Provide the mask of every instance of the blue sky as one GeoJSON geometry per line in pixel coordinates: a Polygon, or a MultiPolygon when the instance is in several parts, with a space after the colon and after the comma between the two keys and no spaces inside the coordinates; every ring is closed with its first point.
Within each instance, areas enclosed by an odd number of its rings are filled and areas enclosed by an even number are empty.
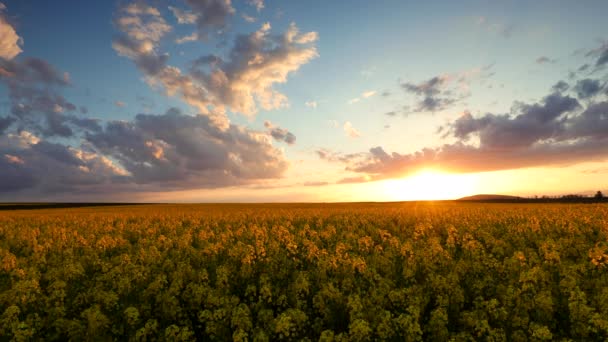
{"type": "Polygon", "coordinates": [[[341,200],[392,200],[426,198],[422,191],[408,191],[408,179],[426,171],[425,181],[440,183],[455,177],[474,175],[475,184],[452,191],[454,196],[480,192],[526,194],[594,191],[606,171],[604,152],[599,147],[607,137],[589,128],[605,125],[604,105],[608,95],[606,64],[600,63],[607,50],[606,1],[531,1],[234,1],[223,0],[76,1],[41,2],[4,0],[2,14],[1,78],[0,149],[7,184],[0,183],[0,196],[10,199],[120,199],[124,198],[201,201],[219,200],[341,200]],[[57,77],[56,81],[28,79],[31,58],[43,61],[57,77]],[[542,173],[570,186],[541,185],[529,180],[542,173]],[[216,55],[220,64],[206,63],[191,67],[199,57],[216,55]],[[403,190],[396,194],[384,191],[395,180],[403,190]],[[560,91],[551,88],[560,80],[570,86],[560,91]],[[298,30],[292,41],[282,40],[296,26],[298,30]],[[96,122],[99,127],[83,126],[82,117],[96,122]],[[249,43],[238,47],[239,39],[250,35],[249,43]],[[171,7],[190,16],[181,20],[171,7]],[[541,112],[552,117],[549,122],[538,119],[541,112]],[[261,45],[254,42],[255,32],[259,32],[261,45]],[[189,42],[177,43],[178,39],[190,36],[189,42]],[[525,146],[510,139],[529,142],[525,146]],[[51,169],[52,176],[39,172],[51,169]]]}

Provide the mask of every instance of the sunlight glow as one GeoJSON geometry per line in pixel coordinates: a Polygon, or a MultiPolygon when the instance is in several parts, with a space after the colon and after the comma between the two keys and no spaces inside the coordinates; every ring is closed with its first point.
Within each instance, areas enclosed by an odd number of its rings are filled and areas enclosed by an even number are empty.
{"type": "Polygon", "coordinates": [[[402,200],[434,200],[455,199],[470,195],[475,194],[477,189],[477,177],[473,174],[452,174],[430,169],[419,172],[406,178],[401,179],[389,180],[383,183],[383,191],[387,200],[401,201],[402,200]]]}

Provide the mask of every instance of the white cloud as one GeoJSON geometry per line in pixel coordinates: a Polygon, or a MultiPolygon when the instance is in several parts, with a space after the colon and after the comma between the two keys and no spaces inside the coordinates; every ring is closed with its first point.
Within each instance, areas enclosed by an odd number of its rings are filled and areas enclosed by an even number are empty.
{"type": "MultiPolygon", "coordinates": [[[[22,52],[20,45],[22,41],[21,37],[19,37],[14,28],[7,20],[1,12],[0,14],[0,57],[8,60],[12,59],[22,52]]],[[[0,11],[4,10],[7,8],[0,2],[0,11]]]]}
{"type": "Polygon", "coordinates": [[[315,108],[317,108],[318,104],[316,101],[306,101],[305,104],[306,107],[315,108]]]}
{"type": "Polygon", "coordinates": [[[351,122],[347,121],[346,123],[345,121],[343,128],[345,132],[347,135],[348,136],[352,138],[357,138],[361,136],[360,132],[352,126],[351,122]]]}
{"type": "Polygon", "coordinates": [[[190,42],[198,40],[198,34],[197,32],[193,32],[192,34],[185,36],[182,37],[175,40],[175,43],[180,44],[187,43],[185,42],[190,42]]]}
{"type": "Polygon", "coordinates": [[[242,13],[241,16],[246,22],[252,23],[256,21],[257,19],[255,17],[247,15],[248,14],[242,13]]]}
{"type": "Polygon", "coordinates": [[[368,98],[375,95],[376,93],[376,91],[374,90],[370,90],[372,91],[367,91],[362,93],[361,96],[364,98],[368,98]]]}

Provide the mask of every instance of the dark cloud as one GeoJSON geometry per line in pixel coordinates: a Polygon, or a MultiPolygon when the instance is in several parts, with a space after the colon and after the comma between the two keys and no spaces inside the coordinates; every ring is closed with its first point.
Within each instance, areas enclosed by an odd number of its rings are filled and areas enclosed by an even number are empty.
{"type": "Polygon", "coordinates": [[[107,158],[96,153],[82,148],[76,148],[66,145],[45,141],[27,131],[22,131],[18,134],[11,133],[0,137],[0,191],[5,193],[22,192],[28,193],[32,196],[70,191],[99,191],[125,177],[127,173],[107,158]]]}
{"type": "Polygon", "coordinates": [[[588,79],[579,80],[574,88],[579,98],[584,99],[593,97],[601,92],[604,86],[599,80],[592,79],[588,79]]]}
{"type": "Polygon", "coordinates": [[[282,141],[290,145],[294,144],[296,140],[296,136],[284,128],[276,127],[269,121],[264,121],[264,125],[268,130],[268,134],[278,141],[282,141]]]}
{"type": "Polygon", "coordinates": [[[570,86],[568,83],[562,80],[560,80],[554,85],[552,87],[553,92],[564,92],[568,90],[570,86]]]}
{"type": "Polygon", "coordinates": [[[456,101],[456,100],[450,97],[451,93],[447,90],[445,88],[448,82],[448,77],[437,76],[418,84],[410,83],[402,83],[401,86],[405,91],[416,95],[423,98],[418,103],[416,111],[428,111],[433,112],[444,109],[448,106],[456,101]]]}
{"type": "Polygon", "coordinates": [[[36,58],[27,58],[14,61],[0,60],[0,82],[7,87],[12,119],[20,129],[27,129],[35,133],[39,133],[48,137],[56,136],[63,137],[72,137],[75,129],[96,129],[95,124],[90,119],[79,117],[74,114],[78,111],[77,106],[66,99],[60,93],[61,89],[69,85],[69,76],[65,73],[61,73],[46,61],[36,58]]]}
{"type": "Polygon", "coordinates": [[[10,117],[0,117],[0,135],[1,135],[10,127],[12,123],[16,121],[14,118],[10,117]]]}
{"type": "Polygon", "coordinates": [[[403,106],[403,109],[397,110],[392,112],[408,114],[411,112],[435,112],[447,109],[454,104],[471,95],[469,90],[472,82],[477,81],[483,82],[493,76],[494,72],[491,71],[493,64],[488,65],[459,72],[439,75],[419,83],[403,82],[399,85],[402,89],[418,98],[417,102],[414,108],[410,111],[408,106],[403,106]]]}
{"type": "Polygon", "coordinates": [[[597,67],[601,67],[607,64],[608,64],[608,42],[603,42],[600,46],[587,52],[586,55],[588,57],[593,57],[597,58],[595,65],[597,67]]]}
{"type": "Polygon", "coordinates": [[[258,180],[280,177],[287,167],[287,163],[281,153],[273,147],[264,133],[252,131],[232,124],[225,130],[216,127],[207,116],[190,116],[182,114],[175,108],[160,116],[139,114],[133,122],[117,121],[109,122],[101,133],[87,134],[87,140],[100,151],[118,161],[132,176],[133,182],[145,184],[155,183],[166,188],[201,187],[216,187],[248,183],[258,180]]]}
{"type": "Polygon", "coordinates": [[[210,32],[221,30],[227,26],[228,18],[234,14],[235,10],[231,4],[231,0],[186,0],[186,3],[190,6],[192,11],[190,12],[194,17],[194,22],[198,29],[198,36],[201,38],[207,38],[210,32]]]}

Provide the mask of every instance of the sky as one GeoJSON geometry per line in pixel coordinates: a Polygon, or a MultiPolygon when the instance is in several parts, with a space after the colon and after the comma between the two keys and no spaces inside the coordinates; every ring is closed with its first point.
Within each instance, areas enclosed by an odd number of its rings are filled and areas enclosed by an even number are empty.
{"type": "Polygon", "coordinates": [[[603,0],[575,1],[402,1],[169,0],[59,1],[0,0],[0,201],[246,202],[321,202],[450,199],[481,193],[533,196],[608,192],[608,20],[608,2],[603,0]]]}

